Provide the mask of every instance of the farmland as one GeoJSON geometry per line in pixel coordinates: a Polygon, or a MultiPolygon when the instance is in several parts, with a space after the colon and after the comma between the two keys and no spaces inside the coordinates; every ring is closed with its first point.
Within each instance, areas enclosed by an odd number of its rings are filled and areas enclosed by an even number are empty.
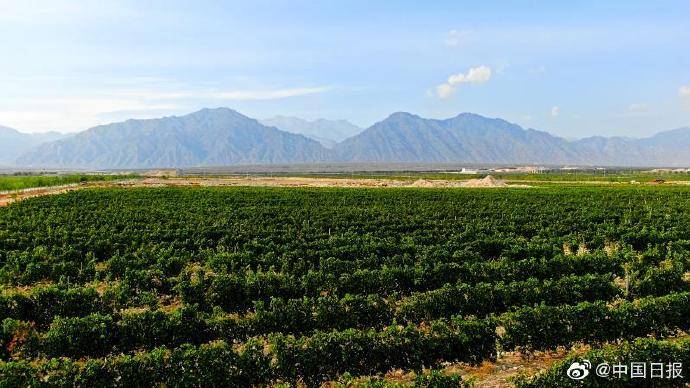
{"type": "MultiPolygon", "coordinates": [[[[634,185],[547,185],[529,188],[471,189],[399,188],[163,187],[96,188],[25,200],[0,208],[0,385],[97,386],[121,385],[226,386],[340,383],[385,384],[387,371],[416,372],[412,382],[429,386],[471,384],[473,375],[448,373],[449,365],[476,366],[493,362],[508,352],[534,353],[587,345],[593,357],[633,357],[662,353],[679,360],[690,360],[690,344],[680,337],[690,328],[690,187],[634,185]]],[[[563,364],[556,363],[549,372],[515,381],[522,386],[556,386],[564,381],[563,364]]]]}
{"type": "Polygon", "coordinates": [[[63,175],[0,175],[0,192],[4,191],[17,190],[38,187],[44,187],[92,182],[120,180],[128,178],[134,178],[134,175],[107,175],[103,174],[99,175],[93,174],[67,174],[63,175]]]}

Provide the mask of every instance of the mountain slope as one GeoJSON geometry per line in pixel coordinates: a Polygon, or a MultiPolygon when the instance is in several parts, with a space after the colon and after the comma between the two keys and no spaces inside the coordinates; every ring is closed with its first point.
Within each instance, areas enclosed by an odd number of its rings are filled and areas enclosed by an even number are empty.
{"type": "Polygon", "coordinates": [[[690,166],[690,128],[686,127],[659,133],[651,137],[639,139],[618,137],[605,138],[601,137],[592,137],[579,140],[573,142],[573,147],[578,151],[582,158],[589,161],[593,164],[608,165],[637,166],[690,166]]]}
{"type": "Polygon", "coordinates": [[[479,163],[569,163],[579,159],[567,141],[544,132],[524,129],[500,119],[490,119],[477,115],[465,113],[446,120],[425,119],[408,113],[398,112],[369,128],[360,134],[344,141],[336,146],[335,151],[339,160],[370,162],[456,162],[479,163]]]}
{"type": "Polygon", "coordinates": [[[185,116],[145,120],[135,120],[95,127],[68,139],[47,144],[20,157],[17,162],[27,165],[102,168],[130,168],[175,167],[210,165],[310,162],[328,160],[329,156],[326,150],[317,142],[300,135],[292,134],[262,125],[256,121],[227,108],[202,110],[185,116]]]}
{"type": "Polygon", "coordinates": [[[56,132],[52,132],[31,134],[23,133],[11,128],[0,126],[0,164],[13,164],[16,158],[23,153],[43,143],[53,141],[65,137],[65,135],[56,132]]]}
{"type": "Polygon", "coordinates": [[[494,119],[466,113],[444,120],[427,119],[407,113],[394,113],[384,120],[328,149],[312,139],[263,125],[230,109],[203,109],[187,116],[145,120],[133,120],[93,128],[70,138],[42,145],[22,155],[18,160],[21,165],[38,167],[134,168],[203,166],[216,165],[329,162],[399,162],[434,163],[445,162],[489,164],[562,164],[625,166],[690,166],[690,127],[665,132],[643,139],[593,137],[571,141],[541,131],[526,129],[501,119],[494,119]]]}
{"type": "Polygon", "coordinates": [[[318,141],[327,148],[331,148],[337,143],[362,131],[362,129],[345,120],[331,120],[321,119],[310,121],[295,117],[278,116],[269,119],[261,120],[262,124],[275,127],[284,131],[301,134],[318,141]]]}
{"type": "Polygon", "coordinates": [[[467,113],[445,120],[426,119],[407,113],[399,112],[335,146],[336,159],[342,161],[373,162],[449,162],[517,164],[567,164],[623,166],[690,166],[690,127],[663,132],[651,137],[639,139],[616,137],[592,137],[571,141],[537,130],[525,129],[501,119],[493,119],[467,113]]]}

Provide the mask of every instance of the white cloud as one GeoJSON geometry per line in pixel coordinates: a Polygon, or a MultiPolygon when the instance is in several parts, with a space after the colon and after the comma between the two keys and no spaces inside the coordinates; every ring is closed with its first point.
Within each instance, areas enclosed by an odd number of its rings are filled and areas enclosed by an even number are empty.
{"type": "Polygon", "coordinates": [[[556,106],[553,106],[551,110],[551,115],[552,117],[556,117],[560,115],[560,107],[556,106]]]}
{"type": "Polygon", "coordinates": [[[453,85],[457,85],[463,83],[484,83],[490,80],[491,76],[491,69],[486,66],[478,66],[480,67],[470,68],[469,71],[465,74],[460,73],[455,75],[451,75],[448,79],[448,84],[453,85]]]}
{"type": "Polygon", "coordinates": [[[686,85],[684,85],[679,88],[678,93],[680,97],[685,98],[690,97],[690,86],[686,85]]]}
{"type": "Polygon", "coordinates": [[[331,88],[325,87],[313,87],[311,88],[296,88],[272,90],[254,90],[234,91],[211,93],[206,97],[228,100],[266,100],[279,99],[313,94],[322,93],[327,91],[331,88]]]}
{"type": "Polygon", "coordinates": [[[455,91],[454,87],[448,84],[442,84],[438,86],[437,87],[437,94],[439,98],[444,99],[448,99],[452,97],[455,91]]]}
{"type": "Polygon", "coordinates": [[[488,82],[491,79],[492,73],[491,69],[487,66],[482,65],[477,67],[471,68],[465,73],[460,73],[449,76],[449,77],[446,83],[437,86],[437,94],[440,99],[449,99],[454,94],[455,90],[460,84],[469,83],[480,84],[488,82]]]}
{"type": "Polygon", "coordinates": [[[445,44],[450,47],[457,47],[463,44],[471,34],[471,31],[467,30],[461,30],[459,31],[454,29],[449,31],[445,41],[445,44]]]}
{"type": "Polygon", "coordinates": [[[74,90],[60,94],[45,94],[33,97],[0,96],[0,124],[18,129],[18,130],[32,132],[54,130],[62,132],[72,132],[86,129],[93,126],[130,118],[153,118],[171,114],[184,114],[205,106],[218,105],[225,101],[242,101],[273,100],[325,92],[330,87],[308,87],[275,89],[215,90],[193,90],[187,89],[171,90],[151,85],[147,88],[136,89],[120,88],[109,88],[102,85],[99,90],[74,90]]]}

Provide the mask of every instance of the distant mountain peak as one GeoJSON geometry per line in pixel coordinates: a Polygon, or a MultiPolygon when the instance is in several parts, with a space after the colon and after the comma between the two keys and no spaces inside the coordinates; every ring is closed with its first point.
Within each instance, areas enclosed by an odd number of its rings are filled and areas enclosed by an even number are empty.
{"type": "Polygon", "coordinates": [[[680,127],[682,128],[678,128],[666,131],[660,132],[650,137],[674,136],[690,136],[690,127],[680,127]]]}
{"type": "Polygon", "coordinates": [[[227,107],[217,107],[213,108],[203,108],[195,112],[189,114],[192,115],[196,114],[217,113],[228,113],[242,116],[247,117],[235,110],[227,107]]]}
{"type": "Polygon", "coordinates": [[[107,168],[130,168],[183,167],[211,165],[290,163],[302,163],[328,160],[329,154],[319,143],[300,135],[291,134],[262,124],[229,108],[201,109],[188,115],[144,120],[132,120],[95,127],[65,140],[44,145],[20,157],[19,161],[23,164],[37,166],[107,168]]]}
{"type": "Polygon", "coordinates": [[[362,131],[363,130],[346,120],[341,119],[337,120],[330,120],[321,118],[311,121],[296,117],[286,116],[274,116],[274,117],[260,121],[263,125],[271,126],[289,132],[303,135],[318,141],[324,146],[331,149],[337,143],[362,131]]]}
{"type": "Polygon", "coordinates": [[[474,113],[468,112],[462,112],[452,118],[469,118],[488,119],[493,119],[491,118],[474,113]]]}
{"type": "Polygon", "coordinates": [[[8,127],[0,125],[0,133],[5,134],[20,134],[20,132],[18,130],[8,127]]]}
{"type": "MultiPolygon", "coordinates": [[[[500,118],[489,118],[472,113],[464,113],[445,119],[429,119],[407,112],[396,112],[363,131],[345,120],[318,119],[311,121],[289,116],[277,116],[260,122],[229,108],[208,108],[183,116],[171,116],[158,119],[134,120],[99,126],[65,139],[44,144],[27,152],[17,160],[25,165],[47,167],[126,168],[178,167],[212,165],[329,162],[383,162],[507,164],[652,166],[690,166],[690,128],[679,128],[642,139],[599,136],[576,140],[567,140],[543,131],[523,128],[500,118]]],[[[0,150],[20,150],[22,144],[38,145],[42,140],[35,135],[22,134],[11,129],[3,130],[0,126],[0,150]]],[[[7,156],[12,152],[1,152],[0,157],[7,156]]]]}
{"type": "Polygon", "coordinates": [[[402,111],[398,111],[391,114],[383,121],[390,120],[410,120],[421,119],[421,117],[417,115],[407,112],[402,111]]]}
{"type": "Polygon", "coordinates": [[[14,164],[16,158],[23,153],[43,143],[53,141],[68,136],[54,131],[41,133],[24,133],[12,128],[0,125],[0,164],[14,164]]]}
{"type": "Polygon", "coordinates": [[[216,108],[204,108],[192,113],[185,115],[175,117],[195,117],[199,118],[214,117],[234,117],[252,120],[254,119],[244,115],[237,111],[230,108],[224,107],[218,107],[216,108]]]}

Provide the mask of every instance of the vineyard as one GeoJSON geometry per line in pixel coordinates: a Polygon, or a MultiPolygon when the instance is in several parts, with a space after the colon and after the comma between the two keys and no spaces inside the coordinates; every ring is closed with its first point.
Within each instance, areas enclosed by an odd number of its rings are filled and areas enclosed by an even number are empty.
{"type": "Polygon", "coordinates": [[[43,187],[84,183],[89,182],[112,181],[116,180],[131,179],[135,178],[135,175],[126,175],[122,174],[114,175],[107,175],[103,174],[99,175],[89,174],[69,174],[67,175],[0,175],[0,192],[4,191],[17,190],[38,187],[43,187]]]}
{"type": "MultiPolygon", "coordinates": [[[[475,366],[494,361],[507,352],[531,353],[586,345],[590,359],[629,360],[657,357],[690,365],[690,342],[683,336],[690,328],[690,186],[583,186],[492,189],[194,188],[97,188],[25,200],[0,209],[0,386],[164,386],[334,385],[395,386],[385,374],[396,369],[414,374],[409,383],[425,387],[472,385],[473,376],[448,373],[451,365],[475,366]]],[[[570,383],[565,373],[570,357],[537,376],[524,376],[512,382],[520,386],[562,386],[570,383]]],[[[607,381],[590,380],[603,386],[639,383],[623,379],[607,381]]],[[[680,379],[663,381],[671,386],[684,386],[690,375],[687,369],[680,379]]]]}

